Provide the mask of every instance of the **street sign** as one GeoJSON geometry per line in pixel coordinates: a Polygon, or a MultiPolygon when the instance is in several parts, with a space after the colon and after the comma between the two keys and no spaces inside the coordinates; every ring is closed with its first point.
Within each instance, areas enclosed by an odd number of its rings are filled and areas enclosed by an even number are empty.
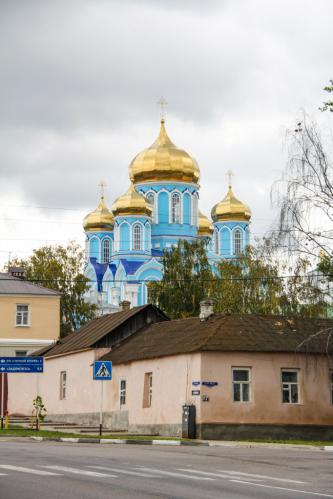
{"type": "Polygon", "coordinates": [[[0,357],[0,373],[43,373],[43,357],[0,357]]]}
{"type": "Polygon", "coordinates": [[[93,374],[93,379],[96,380],[112,380],[112,362],[110,361],[95,361],[93,367],[94,365],[93,374]]]}

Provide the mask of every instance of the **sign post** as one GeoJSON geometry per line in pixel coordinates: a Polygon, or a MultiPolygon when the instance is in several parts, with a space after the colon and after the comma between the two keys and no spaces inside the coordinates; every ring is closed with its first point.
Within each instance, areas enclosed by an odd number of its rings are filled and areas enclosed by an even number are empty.
{"type": "MultiPolygon", "coordinates": [[[[7,373],[25,373],[23,374],[32,373],[42,373],[44,370],[44,357],[0,357],[0,371],[2,380],[1,383],[1,428],[3,431],[4,411],[4,374],[7,373]]],[[[38,430],[38,424],[37,427],[38,430]]]]}
{"type": "Polygon", "coordinates": [[[112,361],[95,361],[93,365],[93,379],[102,381],[101,385],[100,400],[100,407],[99,430],[99,435],[102,436],[103,420],[103,381],[108,380],[112,380],[112,361]]]}

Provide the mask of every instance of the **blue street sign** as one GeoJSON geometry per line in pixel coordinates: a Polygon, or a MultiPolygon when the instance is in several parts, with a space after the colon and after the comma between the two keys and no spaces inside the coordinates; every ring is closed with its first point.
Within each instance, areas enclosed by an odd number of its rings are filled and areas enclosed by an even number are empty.
{"type": "Polygon", "coordinates": [[[93,379],[96,380],[111,380],[112,378],[112,362],[110,361],[95,361],[93,365],[93,379]]]}
{"type": "Polygon", "coordinates": [[[0,357],[0,373],[43,373],[43,357],[0,357]]]}

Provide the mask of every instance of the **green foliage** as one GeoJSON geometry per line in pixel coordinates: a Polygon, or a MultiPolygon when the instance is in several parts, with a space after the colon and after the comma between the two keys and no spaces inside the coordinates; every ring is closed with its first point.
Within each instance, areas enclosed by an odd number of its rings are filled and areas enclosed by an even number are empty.
{"type": "Polygon", "coordinates": [[[200,310],[200,301],[207,297],[207,292],[210,282],[213,277],[206,253],[206,241],[197,241],[190,243],[184,240],[180,240],[177,246],[171,250],[166,250],[163,257],[164,273],[163,280],[158,282],[152,282],[149,286],[149,293],[150,301],[158,305],[170,318],[184,318],[198,315],[200,310]]]}
{"type": "MultiPolygon", "coordinates": [[[[325,111],[328,110],[332,112],[333,112],[333,100],[330,100],[323,103],[323,107],[319,108],[321,111],[325,111]]],[[[333,80],[330,80],[330,85],[324,87],[324,90],[329,93],[333,93],[333,80]]]]}
{"type": "Polygon", "coordinates": [[[95,316],[96,306],[88,303],[84,300],[84,296],[88,289],[88,279],[83,275],[84,257],[84,252],[78,244],[71,242],[65,247],[60,245],[52,246],[45,246],[38,249],[34,250],[32,256],[24,260],[14,260],[10,262],[9,266],[21,266],[25,269],[26,275],[26,279],[35,283],[57,291],[61,294],[61,310],[60,314],[61,324],[60,336],[65,336],[72,331],[77,329],[95,316]]]}
{"type": "Polygon", "coordinates": [[[43,421],[46,415],[47,410],[46,409],[44,404],[42,400],[42,397],[38,395],[33,401],[33,405],[35,410],[36,416],[39,420],[43,421]]]}
{"type": "Polygon", "coordinates": [[[215,305],[215,312],[221,313],[297,315],[313,317],[326,316],[327,304],[321,291],[309,278],[305,277],[308,267],[308,261],[299,258],[294,267],[292,276],[286,276],[288,269],[282,268],[272,256],[266,240],[256,248],[248,247],[244,254],[233,260],[222,260],[213,274],[206,255],[206,242],[199,242],[189,243],[181,240],[176,247],[164,253],[164,276],[161,282],[150,283],[150,300],[159,306],[172,318],[183,318],[200,315],[200,301],[208,297],[213,298],[215,305]]]}

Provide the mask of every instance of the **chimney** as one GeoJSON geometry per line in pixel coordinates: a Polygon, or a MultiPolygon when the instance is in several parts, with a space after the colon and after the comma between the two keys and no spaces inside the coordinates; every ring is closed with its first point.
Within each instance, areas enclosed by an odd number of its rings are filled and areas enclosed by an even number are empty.
{"type": "Polygon", "coordinates": [[[9,275],[23,280],[25,279],[25,269],[22,267],[9,267],[8,272],[9,275]]]}
{"type": "Polygon", "coordinates": [[[200,314],[199,316],[201,321],[204,321],[208,319],[214,313],[213,310],[213,300],[212,300],[208,298],[200,302],[200,314]]]}
{"type": "Polygon", "coordinates": [[[126,300],[124,300],[119,303],[120,309],[122,311],[126,311],[130,309],[131,307],[131,302],[126,300]]]}

